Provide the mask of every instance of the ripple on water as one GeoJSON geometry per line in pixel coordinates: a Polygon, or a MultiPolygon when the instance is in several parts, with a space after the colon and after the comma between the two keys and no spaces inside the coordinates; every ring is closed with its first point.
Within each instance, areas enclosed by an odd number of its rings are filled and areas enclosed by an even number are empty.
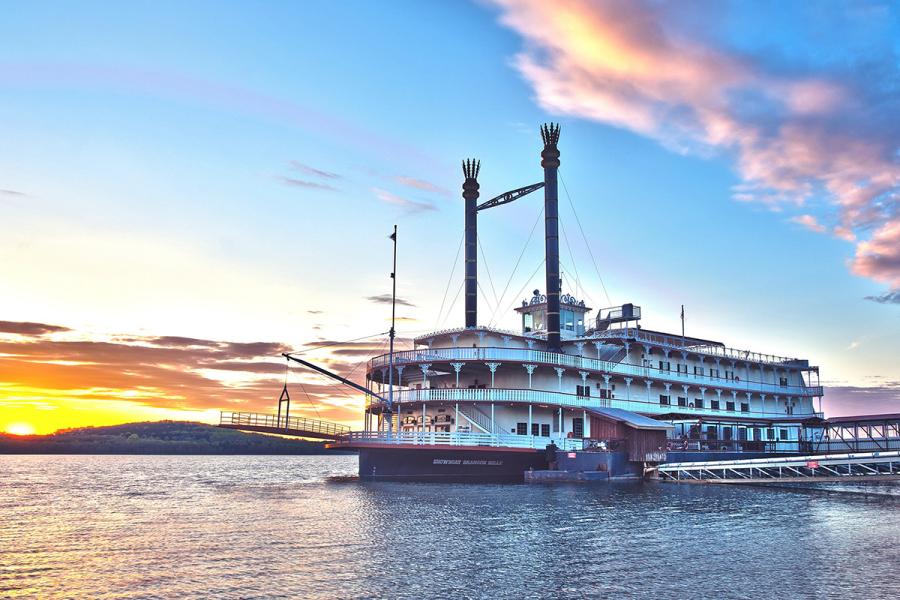
{"type": "Polygon", "coordinates": [[[554,486],[367,483],[357,480],[355,456],[302,457],[0,456],[0,596],[50,598],[300,597],[317,598],[422,598],[456,596],[462,598],[712,597],[717,598],[786,597],[896,598],[900,520],[895,485],[860,495],[751,488],[625,484],[554,486]]]}

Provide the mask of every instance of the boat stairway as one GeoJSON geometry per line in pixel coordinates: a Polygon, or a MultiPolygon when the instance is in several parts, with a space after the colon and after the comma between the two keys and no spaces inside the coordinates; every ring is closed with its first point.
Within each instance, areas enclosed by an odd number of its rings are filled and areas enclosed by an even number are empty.
{"type": "MultiPolygon", "coordinates": [[[[483,412],[480,408],[475,405],[464,405],[459,407],[459,412],[469,423],[485,433],[492,433],[491,428],[491,420],[489,416],[483,412]]],[[[458,422],[456,426],[460,426],[458,422]]]]}

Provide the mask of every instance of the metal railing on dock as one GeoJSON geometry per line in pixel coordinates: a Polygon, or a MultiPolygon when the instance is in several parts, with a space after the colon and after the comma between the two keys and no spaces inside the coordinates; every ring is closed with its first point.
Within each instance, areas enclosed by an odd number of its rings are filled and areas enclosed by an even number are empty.
{"type": "Polygon", "coordinates": [[[717,461],[668,463],[658,466],[661,480],[678,482],[733,483],[788,482],[861,481],[900,480],[900,451],[820,455],[717,461]]]}
{"type": "Polygon", "coordinates": [[[350,432],[350,427],[336,423],[299,417],[280,417],[270,414],[243,412],[221,412],[219,427],[251,431],[324,439],[336,439],[346,435],[350,432]]]}

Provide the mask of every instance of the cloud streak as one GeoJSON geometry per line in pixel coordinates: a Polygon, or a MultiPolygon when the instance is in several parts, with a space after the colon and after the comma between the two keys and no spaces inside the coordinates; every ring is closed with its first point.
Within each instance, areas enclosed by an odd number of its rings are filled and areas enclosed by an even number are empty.
{"type": "MultiPolygon", "coordinates": [[[[389,294],[383,294],[379,295],[368,296],[366,299],[373,303],[386,304],[392,304],[392,296],[389,294]]],[[[407,300],[399,297],[395,299],[397,304],[410,307],[414,307],[415,305],[407,300]]]]}
{"type": "Polygon", "coordinates": [[[336,173],[331,172],[312,167],[295,160],[288,162],[293,169],[308,175],[329,179],[340,179],[343,177],[336,173]]]}
{"type": "Polygon", "coordinates": [[[889,52],[859,60],[852,56],[840,66],[830,67],[790,64],[772,53],[753,55],[711,40],[704,32],[716,29],[705,3],[686,5],[644,1],[574,2],[562,6],[537,0],[492,0],[500,9],[500,22],[520,34],[525,42],[513,65],[534,90],[538,104],[547,111],[605,123],[637,132],[680,152],[704,155],[724,154],[733,158],[735,169],[744,182],[735,189],[735,200],[763,203],[774,208],[795,208],[820,199],[830,204],[837,226],[830,229],[802,214],[797,222],[812,230],[857,242],[856,253],[849,265],[852,273],[896,287],[900,285],[900,94],[895,57],[889,52]]]}
{"type": "Polygon", "coordinates": [[[70,329],[65,327],[41,323],[27,322],[0,321],[0,333],[16,334],[23,336],[42,336],[47,334],[65,332],[70,331],[70,329]]]}
{"type": "Polygon", "coordinates": [[[314,189],[332,191],[336,191],[338,189],[328,184],[312,181],[299,179],[283,176],[278,176],[277,178],[282,184],[293,187],[297,187],[309,189],[314,189]]]}
{"type": "Polygon", "coordinates": [[[805,214],[790,218],[791,222],[798,224],[807,229],[814,232],[821,233],[825,232],[827,228],[823,225],[819,223],[817,219],[811,215],[805,214]]]}
{"type": "Polygon", "coordinates": [[[394,181],[402,185],[422,191],[438,194],[448,198],[452,197],[452,193],[447,189],[443,187],[425,180],[415,178],[406,176],[395,176],[394,181]]]}
{"type": "Polygon", "coordinates": [[[435,206],[430,202],[418,201],[409,199],[379,188],[372,188],[372,191],[378,199],[385,203],[400,207],[403,211],[411,213],[417,213],[437,210],[435,206]]]}

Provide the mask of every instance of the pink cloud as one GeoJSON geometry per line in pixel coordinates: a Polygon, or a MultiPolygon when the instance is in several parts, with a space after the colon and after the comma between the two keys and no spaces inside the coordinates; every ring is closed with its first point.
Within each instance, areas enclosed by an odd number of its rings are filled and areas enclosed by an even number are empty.
{"type": "Polygon", "coordinates": [[[870,239],[858,243],[855,256],[851,263],[851,268],[854,273],[889,285],[895,289],[900,289],[900,219],[887,222],[875,231],[870,239]]]}
{"type": "Polygon", "coordinates": [[[447,189],[425,180],[415,178],[406,176],[398,176],[394,178],[396,182],[402,185],[423,191],[434,193],[451,198],[452,193],[447,189]]]}
{"type": "MultiPolygon", "coordinates": [[[[735,188],[735,200],[764,203],[773,209],[801,207],[813,197],[831,203],[835,225],[830,232],[849,242],[875,226],[870,240],[859,241],[852,272],[883,282],[898,282],[896,256],[889,242],[896,241],[896,207],[900,199],[900,164],[897,153],[897,92],[883,80],[896,74],[891,58],[883,74],[849,71],[838,76],[827,71],[804,72],[710,42],[702,34],[703,27],[686,31],[684,23],[715,25],[697,10],[706,4],[676,5],[636,0],[627,2],[575,2],[561,5],[540,0],[492,0],[500,9],[500,22],[523,36],[524,48],[514,59],[514,65],[534,90],[537,103],[547,111],[601,122],[635,131],[680,152],[729,154],[743,183],[735,188]]],[[[830,230],[806,214],[792,220],[822,234],[830,230]]]]}
{"type": "Polygon", "coordinates": [[[797,216],[791,218],[790,221],[800,225],[811,231],[821,233],[826,231],[826,227],[818,222],[816,218],[811,215],[805,214],[797,216]]]}

